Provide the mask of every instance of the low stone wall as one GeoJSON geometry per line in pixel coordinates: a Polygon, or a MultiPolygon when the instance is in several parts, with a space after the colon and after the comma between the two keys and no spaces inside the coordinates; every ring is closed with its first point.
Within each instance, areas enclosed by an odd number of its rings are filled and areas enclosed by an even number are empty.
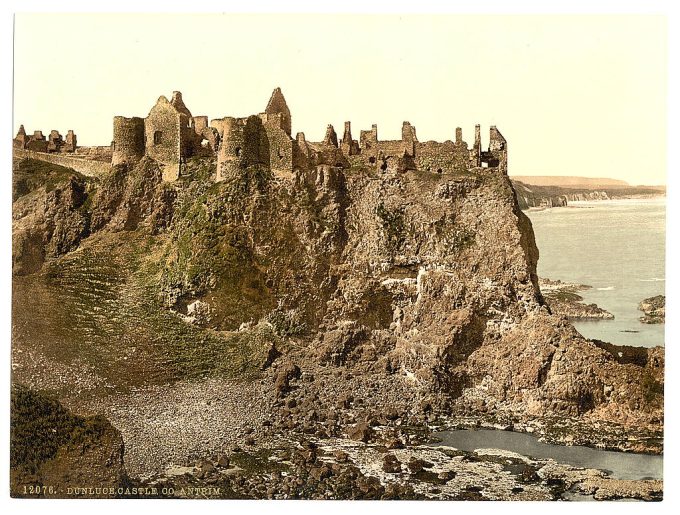
{"type": "Polygon", "coordinates": [[[48,153],[31,151],[22,149],[14,148],[14,155],[18,157],[35,159],[51,163],[70,168],[86,176],[98,176],[106,173],[111,170],[111,164],[105,162],[86,159],[60,154],[52,154],[48,153]]]}

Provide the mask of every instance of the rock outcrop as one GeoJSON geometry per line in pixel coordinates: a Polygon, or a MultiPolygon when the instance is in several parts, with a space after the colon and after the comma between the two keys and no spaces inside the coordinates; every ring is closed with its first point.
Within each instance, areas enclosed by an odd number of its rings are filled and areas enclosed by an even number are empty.
{"type": "Polygon", "coordinates": [[[80,496],[73,490],[93,488],[100,489],[99,495],[83,493],[84,497],[114,497],[118,488],[124,486],[127,477],[123,460],[124,449],[121,434],[103,417],[84,418],[73,414],[55,401],[19,385],[13,385],[11,399],[10,467],[10,492],[13,497],[49,497],[58,498],[80,496]],[[101,494],[101,489],[111,489],[112,494],[101,494]]]}
{"type": "Polygon", "coordinates": [[[59,166],[24,160],[15,164],[13,179],[14,197],[12,223],[13,274],[24,275],[33,273],[40,269],[45,259],[54,258],[75,249],[83,238],[90,234],[90,222],[86,204],[90,194],[85,178],[80,174],[59,166]]]}
{"type": "MultiPolygon", "coordinates": [[[[437,413],[503,417],[507,420],[562,418],[592,425],[615,424],[624,431],[640,430],[658,436],[663,428],[663,352],[659,349],[646,350],[645,360],[622,362],[615,350],[584,339],[564,317],[552,313],[541,292],[536,271],[539,256],[530,220],[522,213],[510,181],[505,174],[476,167],[454,175],[420,170],[376,169],[358,164],[350,168],[322,165],[278,177],[261,164],[245,167],[238,173],[217,183],[215,160],[190,160],[181,179],[166,184],[156,163],[146,156],[133,169],[114,170],[98,184],[86,184],[93,204],[82,203],[92,231],[128,246],[116,235],[124,231],[155,236],[147,241],[143,288],[153,290],[168,309],[217,334],[239,334],[251,327],[267,328],[263,333],[277,342],[260,368],[273,367],[272,384],[279,409],[299,412],[301,418],[289,418],[282,410],[282,424],[314,432],[322,410],[334,409],[340,398],[339,392],[359,391],[364,407],[381,407],[388,393],[402,399],[395,406],[418,406],[424,417],[437,413]],[[364,388],[354,374],[363,380],[374,378],[381,388],[364,388]],[[194,317],[196,305],[210,316],[194,317]]],[[[21,198],[14,205],[16,219],[46,214],[37,201],[29,207],[21,198]]],[[[370,423],[357,417],[351,422],[360,441],[370,437],[370,423]]],[[[26,253],[15,255],[15,268],[36,271],[26,253]]],[[[75,185],[67,197],[74,207],[78,202],[75,185]]],[[[49,242],[41,252],[51,253],[49,242]]],[[[350,423],[336,420],[333,427],[350,423]]]]}
{"type": "Polygon", "coordinates": [[[547,303],[551,309],[552,313],[564,316],[571,320],[609,320],[614,319],[614,315],[594,304],[585,304],[582,297],[576,292],[591,289],[593,286],[567,283],[558,280],[542,279],[540,281],[541,290],[547,303]]]}
{"type": "Polygon", "coordinates": [[[644,316],[640,317],[640,322],[648,324],[657,324],[665,322],[665,295],[659,295],[642,300],[637,308],[644,313],[644,316]]]}

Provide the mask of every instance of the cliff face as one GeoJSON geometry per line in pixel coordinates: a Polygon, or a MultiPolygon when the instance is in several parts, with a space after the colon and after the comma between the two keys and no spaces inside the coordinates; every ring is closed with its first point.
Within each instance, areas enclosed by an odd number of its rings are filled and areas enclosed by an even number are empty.
{"type": "Polygon", "coordinates": [[[574,186],[570,187],[527,184],[518,180],[513,180],[512,183],[521,209],[538,208],[565,207],[569,202],[582,201],[595,201],[615,199],[638,198],[649,198],[665,195],[665,187],[652,187],[618,186],[608,189],[580,187],[574,186]]]}
{"type": "MultiPolygon", "coordinates": [[[[170,186],[162,182],[152,161],[144,160],[134,170],[104,179],[95,192],[89,218],[102,234],[125,230],[159,235],[148,259],[149,283],[167,307],[195,324],[218,331],[232,331],[265,324],[271,327],[280,347],[267,363],[283,352],[280,362],[294,360],[302,366],[353,368],[405,386],[405,396],[424,391],[447,400],[438,407],[447,412],[454,407],[466,413],[508,413],[514,417],[572,417],[659,429],[662,423],[663,360],[658,356],[641,363],[619,363],[615,354],[582,338],[565,320],[551,314],[541,295],[536,275],[538,253],[529,219],[521,212],[509,178],[492,170],[478,169],[454,175],[425,172],[384,172],[358,167],[343,170],[325,166],[279,178],[266,169],[253,166],[231,180],[214,184],[215,162],[190,160],[186,176],[170,186]]],[[[25,265],[20,253],[14,257],[17,268],[25,265]]]]}

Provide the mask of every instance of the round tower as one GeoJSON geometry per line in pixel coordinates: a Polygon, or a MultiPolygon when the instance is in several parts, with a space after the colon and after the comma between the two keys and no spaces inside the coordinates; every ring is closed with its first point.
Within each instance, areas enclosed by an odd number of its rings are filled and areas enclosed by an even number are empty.
{"type": "Polygon", "coordinates": [[[238,119],[231,117],[227,117],[220,120],[220,126],[221,138],[218,155],[217,170],[217,175],[216,180],[219,181],[238,176],[242,167],[245,166],[245,146],[246,144],[243,123],[238,119]]]}
{"type": "Polygon", "coordinates": [[[113,126],[112,159],[112,165],[125,164],[135,164],[145,155],[145,136],[144,119],[137,117],[128,118],[121,116],[115,116],[113,126]]]}

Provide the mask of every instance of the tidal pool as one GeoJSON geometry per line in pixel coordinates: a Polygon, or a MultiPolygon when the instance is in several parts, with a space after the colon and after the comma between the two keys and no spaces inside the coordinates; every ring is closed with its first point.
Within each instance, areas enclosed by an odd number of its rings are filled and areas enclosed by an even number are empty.
{"type": "Polygon", "coordinates": [[[433,445],[442,446],[449,446],[459,450],[471,452],[480,449],[500,449],[513,452],[536,459],[553,459],[557,462],[579,467],[600,469],[608,472],[612,478],[633,480],[650,479],[662,479],[663,467],[663,457],[659,455],[640,454],[601,450],[583,446],[571,446],[557,445],[540,442],[533,435],[508,431],[485,429],[473,430],[462,430],[443,431],[435,434],[443,441],[433,445]]]}

